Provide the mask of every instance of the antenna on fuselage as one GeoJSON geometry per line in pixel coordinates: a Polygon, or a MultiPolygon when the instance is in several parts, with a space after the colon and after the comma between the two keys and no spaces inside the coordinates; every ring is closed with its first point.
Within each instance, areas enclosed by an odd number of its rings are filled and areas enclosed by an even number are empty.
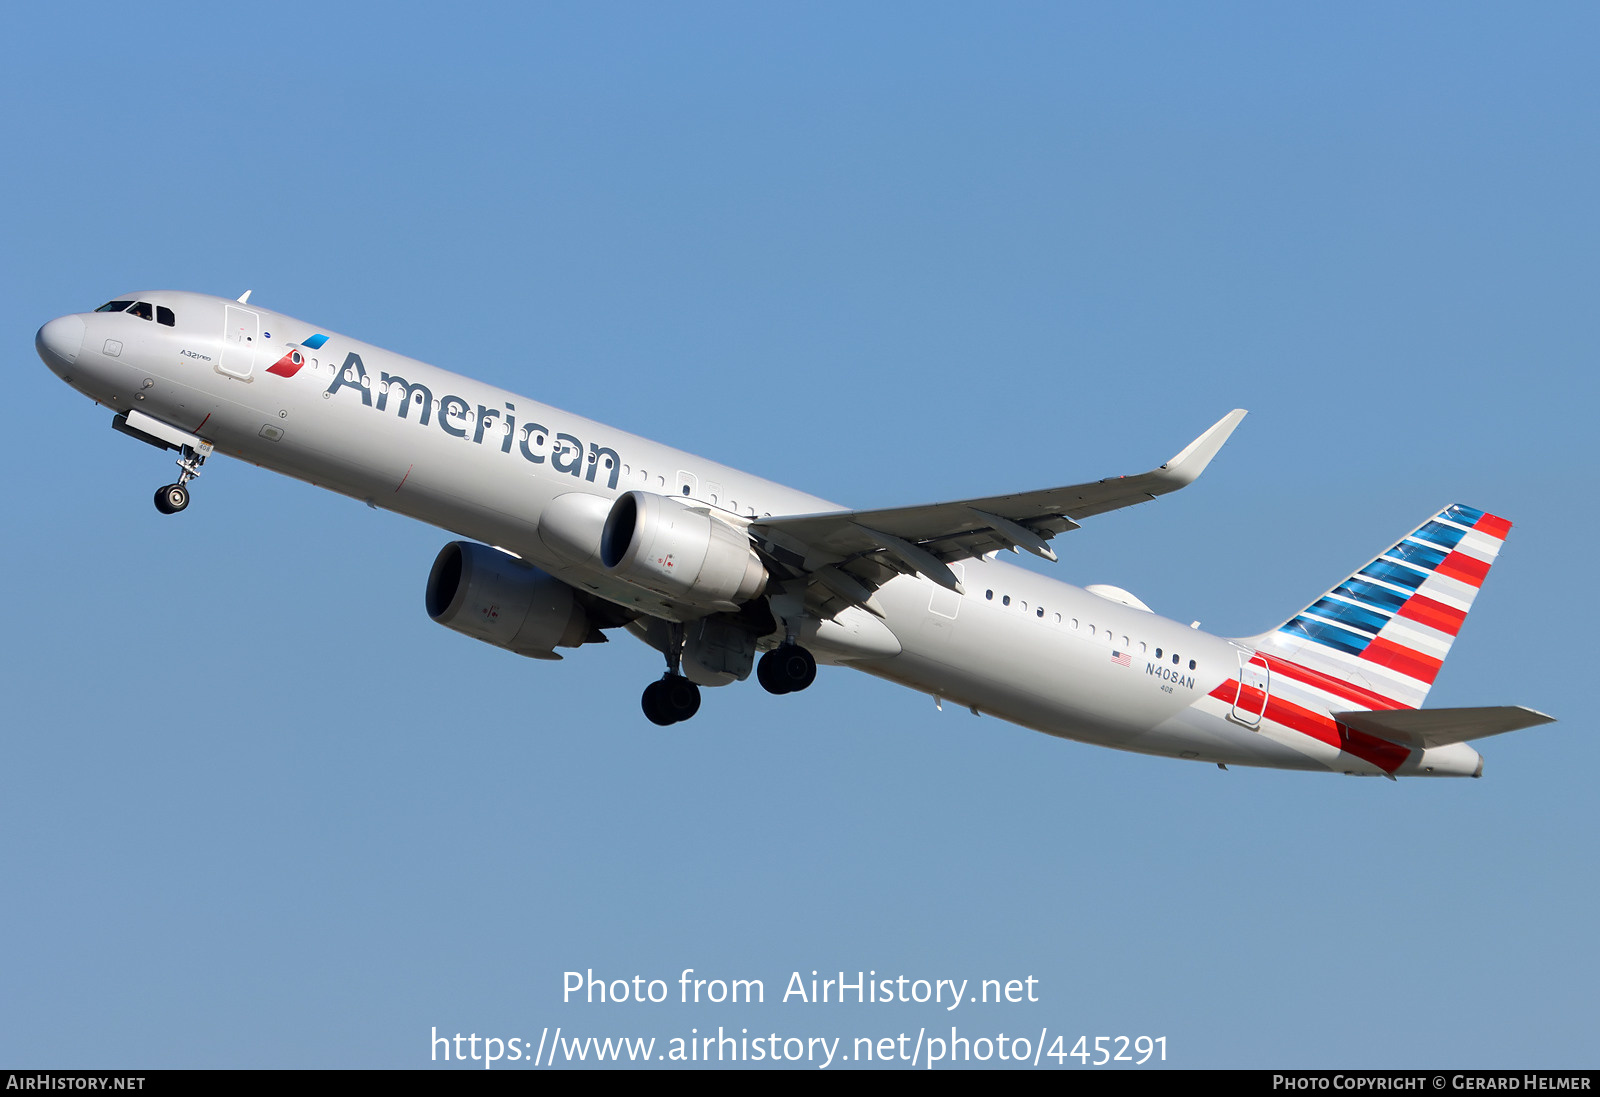
{"type": "Polygon", "coordinates": [[[253,290],[246,290],[241,296],[237,298],[238,303],[247,303],[252,291],[253,290]]]}

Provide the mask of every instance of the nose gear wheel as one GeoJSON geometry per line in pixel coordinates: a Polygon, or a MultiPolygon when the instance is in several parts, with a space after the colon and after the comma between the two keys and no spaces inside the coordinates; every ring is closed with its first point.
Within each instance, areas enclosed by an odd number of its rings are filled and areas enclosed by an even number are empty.
{"type": "Polygon", "coordinates": [[[190,497],[186,484],[200,474],[200,469],[210,452],[210,445],[205,443],[199,451],[187,445],[181,448],[177,463],[180,469],[180,477],[176,483],[164,486],[157,490],[154,497],[154,505],[163,514],[175,514],[182,511],[189,505],[190,497]]]}
{"type": "Polygon", "coordinates": [[[172,484],[160,488],[155,492],[154,501],[156,507],[162,514],[175,514],[188,507],[190,496],[187,488],[181,484],[172,484]]]}

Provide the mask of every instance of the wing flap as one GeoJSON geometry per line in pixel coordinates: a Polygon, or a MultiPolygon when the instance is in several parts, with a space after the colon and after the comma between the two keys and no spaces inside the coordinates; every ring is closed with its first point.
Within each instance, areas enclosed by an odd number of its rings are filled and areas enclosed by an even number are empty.
{"type": "Polygon", "coordinates": [[[1424,749],[1483,738],[1488,736],[1554,722],[1555,718],[1522,706],[1492,706],[1487,707],[1378,710],[1353,710],[1331,713],[1335,720],[1349,727],[1413,749],[1424,749]]]}

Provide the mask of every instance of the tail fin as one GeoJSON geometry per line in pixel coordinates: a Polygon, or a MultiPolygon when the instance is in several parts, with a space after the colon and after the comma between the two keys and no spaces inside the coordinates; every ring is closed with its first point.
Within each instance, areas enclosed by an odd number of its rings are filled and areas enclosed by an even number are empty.
{"type": "Polygon", "coordinates": [[[1291,661],[1323,678],[1355,688],[1352,692],[1337,691],[1371,709],[1420,708],[1512,524],[1507,520],[1460,504],[1444,508],[1395,545],[1274,631],[1253,639],[1259,651],[1291,661]]]}

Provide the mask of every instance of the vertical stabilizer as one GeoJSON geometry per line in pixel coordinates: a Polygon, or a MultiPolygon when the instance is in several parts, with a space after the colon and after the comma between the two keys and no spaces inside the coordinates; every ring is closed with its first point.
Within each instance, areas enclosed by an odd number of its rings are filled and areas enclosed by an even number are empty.
{"type": "Polygon", "coordinates": [[[1273,632],[1252,639],[1255,646],[1291,675],[1351,703],[1344,707],[1370,709],[1420,708],[1512,524],[1508,520],[1459,504],[1446,507],[1392,547],[1273,632]]]}

